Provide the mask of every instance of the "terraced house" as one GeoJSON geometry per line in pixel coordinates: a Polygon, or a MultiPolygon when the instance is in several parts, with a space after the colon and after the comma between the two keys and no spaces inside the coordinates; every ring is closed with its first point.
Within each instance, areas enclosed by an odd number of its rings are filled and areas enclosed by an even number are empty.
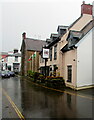
{"type": "MultiPolygon", "coordinates": [[[[56,76],[63,76],[65,80],[66,85],[76,90],[84,88],[93,87],[94,85],[92,78],[92,38],[93,40],[92,35],[94,31],[94,25],[93,12],[92,10],[93,6],[89,4],[85,4],[85,2],[83,2],[83,4],[81,6],[81,16],[74,22],[69,26],[58,26],[57,32],[59,33],[57,34],[51,34],[51,38],[46,40],[47,44],[46,47],[49,48],[50,52],[50,54],[49,58],[47,62],[47,68],[48,66],[47,73],[50,75],[54,75],[54,72],[56,76]]],[[[41,61],[40,62],[40,72],[43,73],[44,69],[44,64],[43,60],[41,61]]],[[[40,60],[42,59],[40,55],[40,60]]]]}

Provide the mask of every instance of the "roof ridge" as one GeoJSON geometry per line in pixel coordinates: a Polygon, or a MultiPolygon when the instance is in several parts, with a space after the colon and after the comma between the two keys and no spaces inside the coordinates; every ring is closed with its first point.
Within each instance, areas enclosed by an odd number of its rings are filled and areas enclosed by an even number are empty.
{"type": "Polygon", "coordinates": [[[32,38],[27,38],[25,39],[31,40],[42,41],[46,42],[45,41],[45,40],[38,39],[32,38]]]}

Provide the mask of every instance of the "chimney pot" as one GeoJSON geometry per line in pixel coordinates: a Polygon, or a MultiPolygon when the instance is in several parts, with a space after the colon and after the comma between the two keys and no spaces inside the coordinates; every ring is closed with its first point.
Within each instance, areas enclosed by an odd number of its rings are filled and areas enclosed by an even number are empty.
{"type": "Polygon", "coordinates": [[[14,49],[14,53],[18,53],[18,49],[14,49]]]}
{"type": "Polygon", "coordinates": [[[85,4],[85,1],[83,1],[83,4],[85,4]]]}
{"type": "Polygon", "coordinates": [[[25,31],[22,35],[22,38],[25,39],[26,39],[26,35],[25,31]]]}

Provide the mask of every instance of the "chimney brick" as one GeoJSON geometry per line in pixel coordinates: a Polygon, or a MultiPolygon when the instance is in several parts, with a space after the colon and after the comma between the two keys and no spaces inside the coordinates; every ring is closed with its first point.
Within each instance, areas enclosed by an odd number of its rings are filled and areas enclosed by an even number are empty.
{"type": "Polygon", "coordinates": [[[88,14],[92,15],[92,8],[93,6],[89,4],[85,4],[85,1],[83,1],[83,4],[81,6],[81,15],[86,14],[88,14]]]}

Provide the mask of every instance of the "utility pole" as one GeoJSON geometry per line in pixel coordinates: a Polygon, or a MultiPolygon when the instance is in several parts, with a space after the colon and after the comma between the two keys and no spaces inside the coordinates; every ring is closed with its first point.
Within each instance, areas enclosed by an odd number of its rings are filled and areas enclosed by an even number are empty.
{"type": "Polygon", "coordinates": [[[3,60],[2,63],[2,69],[1,69],[3,72],[3,60]]]}
{"type": "Polygon", "coordinates": [[[49,57],[49,50],[50,49],[46,48],[46,46],[44,46],[42,51],[42,53],[43,51],[42,56],[45,61],[45,79],[47,75],[46,76],[46,72],[47,70],[46,71],[47,66],[46,63],[47,65],[47,60],[49,57]]]}
{"type": "Polygon", "coordinates": [[[46,68],[47,58],[45,58],[45,79],[46,77],[46,68]]]}

